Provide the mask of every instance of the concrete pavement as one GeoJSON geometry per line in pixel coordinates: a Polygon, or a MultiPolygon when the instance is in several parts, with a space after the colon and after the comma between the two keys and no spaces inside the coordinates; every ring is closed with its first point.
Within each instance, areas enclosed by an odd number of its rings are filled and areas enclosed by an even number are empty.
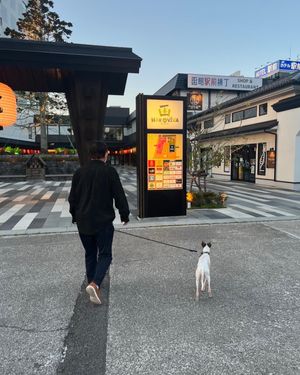
{"type": "Polygon", "coordinates": [[[1,280],[0,297],[1,304],[0,317],[0,348],[1,352],[0,371],[1,375],[34,374],[54,374],[62,353],[64,340],[68,330],[68,326],[73,314],[74,305],[84,277],[83,260],[77,236],[60,235],[58,239],[53,236],[26,236],[7,238],[1,238],[0,257],[1,264],[0,275],[1,280]]]}
{"type": "Polygon", "coordinates": [[[74,375],[113,374],[196,375],[201,374],[274,374],[287,375],[300,373],[299,337],[300,285],[299,265],[300,221],[269,222],[260,223],[223,224],[131,229],[124,227],[116,232],[114,243],[114,258],[110,273],[110,282],[106,279],[103,290],[104,305],[98,308],[90,305],[84,290],[84,269],[82,249],[77,234],[42,235],[38,236],[2,237],[0,254],[1,268],[0,373],[6,375],[65,373],[74,375]],[[213,299],[203,295],[198,303],[194,301],[194,274],[198,255],[179,248],[198,249],[201,240],[212,240],[211,267],[213,299]]]}
{"type": "Polygon", "coordinates": [[[139,239],[134,242],[124,234],[118,238],[115,260],[111,273],[110,307],[109,312],[106,374],[154,374],[158,375],[179,374],[300,374],[300,357],[298,352],[300,307],[299,243],[300,227],[293,222],[293,237],[283,232],[279,223],[275,225],[279,230],[273,229],[273,224],[236,224],[187,227],[146,229],[134,233],[159,241],[189,248],[196,248],[201,239],[213,241],[211,253],[213,298],[209,300],[205,294],[197,304],[194,300],[194,272],[198,255],[139,239]],[[127,246],[122,245],[126,239],[127,246]]]}

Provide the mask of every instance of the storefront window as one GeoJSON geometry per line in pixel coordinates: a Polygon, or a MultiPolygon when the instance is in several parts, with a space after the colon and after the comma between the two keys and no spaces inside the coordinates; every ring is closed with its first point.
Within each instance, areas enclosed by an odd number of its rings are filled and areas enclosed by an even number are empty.
{"type": "Polygon", "coordinates": [[[255,177],[256,155],[256,144],[248,144],[246,145],[241,145],[231,146],[231,177],[233,180],[237,180],[251,182],[255,182],[255,177]]]}
{"type": "Polygon", "coordinates": [[[234,112],[232,115],[232,122],[240,121],[244,119],[247,119],[252,118],[257,116],[257,108],[256,106],[254,107],[248,108],[242,111],[234,112]]]}
{"type": "Polygon", "coordinates": [[[245,119],[252,118],[257,116],[257,108],[256,106],[254,107],[249,108],[245,110],[244,109],[244,114],[243,118],[245,119]]]}
{"type": "Polygon", "coordinates": [[[267,114],[268,104],[266,103],[259,105],[259,116],[265,115],[267,114]]]}
{"type": "Polygon", "coordinates": [[[105,127],[104,132],[104,139],[108,141],[122,141],[123,139],[123,132],[122,128],[114,127],[105,127]]]}
{"type": "Polygon", "coordinates": [[[209,119],[209,120],[204,121],[204,129],[212,128],[213,126],[213,119],[209,119]]]}
{"type": "Polygon", "coordinates": [[[243,111],[240,111],[232,113],[232,122],[234,122],[239,121],[243,119],[243,111]]]}
{"type": "Polygon", "coordinates": [[[28,129],[28,137],[29,139],[33,139],[33,134],[32,129],[30,126],[28,129]]]}
{"type": "Polygon", "coordinates": [[[231,115],[230,114],[226,114],[225,117],[225,124],[227,124],[231,122],[231,115]]]}

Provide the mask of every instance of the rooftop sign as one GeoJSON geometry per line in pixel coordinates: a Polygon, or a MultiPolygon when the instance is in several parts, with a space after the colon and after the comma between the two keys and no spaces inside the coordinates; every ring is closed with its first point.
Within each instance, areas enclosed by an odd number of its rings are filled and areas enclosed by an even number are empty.
{"type": "Polygon", "coordinates": [[[221,90],[244,91],[250,91],[258,88],[262,86],[262,80],[259,78],[246,77],[238,76],[224,76],[214,75],[192,74],[188,74],[188,88],[193,88],[210,89],[221,90]]]}
{"type": "Polygon", "coordinates": [[[283,60],[279,60],[277,61],[269,64],[255,71],[255,77],[260,78],[266,78],[270,76],[279,72],[289,72],[291,73],[300,70],[300,61],[283,60]]]}

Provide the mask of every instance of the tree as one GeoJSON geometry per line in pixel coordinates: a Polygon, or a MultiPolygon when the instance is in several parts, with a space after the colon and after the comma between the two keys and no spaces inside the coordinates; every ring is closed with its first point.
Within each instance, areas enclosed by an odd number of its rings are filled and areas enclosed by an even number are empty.
{"type": "Polygon", "coordinates": [[[202,190],[206,191],[206,180],[208,173],[213,167],[220,166],[224,158],[224,150],[226,146],[226,142],[221,142],[214,144],[208,144],[204,149],[199,140],[200,134],[205,134],[203,130],[199,129],[200,128],[196,126],[189,129],[189,133],[188,140],[189,144],[188,161],[188,173],[190,176],[190,187],[189,191],[191,191],[194,184],[198,189],[200,193],[202,190]],[[203,180],[203,188],[201,182],[201,177],[203,180]]]}
{"type": "Polygon", "coordinates": [[[4,33],[12,38],[20,39],[41,40],[45,41],[64,42],[64,38],[69,38],[72,32],[73,31],[69,29],[73,26],[72,23],[60,20],[58,14],[52,10],[54,6],[54,2],[51,0],[29,0],[26,6],[26,11],[22,14],[23,18],[20,18],[17,22],[18,30],[7,28],[4,33]]]}
{"type": "MultiPolygon", "coordinates": [[[[188,173],[190,177],[190,186],[189,191],[191,192],[194,184],[201,193],[202,189],[206,193],[206,179],[212,168],[221,166],[222,162],[226,163],[226,164],[230,162],[230,151],[231,139],[226,137],[221,140],[215,140],[211,142],[208,140],[201,142],[201,136],[208,133],[208,129],[201,128],[197,122],[196,122],[189,126],[188,133],[188,173]],[[204,181],[202,186],[201,179],[204,181]]],[[[218,128],[218,130],[225,130],[225,114],[222,110],[222,103],[218,103],[214,108],[211,117],[212,126],[218,128]]],[[[238,129],[241,125],[243,120],[240,120],[239,125],[235,128],[238,129]]],[[[235,146],[235,151],[237,151],[240,146],[235,146]]]]}
{"type": "MultiPolygon", "coordinates": [[[[29,0],[26,6],[26,9],[21,18],[17,22],[17,26],[18,30],[7,28],[4,33],[12,38],[19,39],[25,39],[58,42],[65,42],[65,38],[69,38],[72,32],[71,27],[73,26],[72,23],[61,20],[56,12],[53,11],[54,3],[52,0],[29,0]]],[[[30,103],[33,107],[37,102],[40,122],[41,144],[41,152],[46,152],[47,148],[46,119],[49,118],[49,111],[54,108],[57,112],[62,109],[62,104],[64,101],[64,110],[66,110],[66,103],[62,94],[32,93],[21,93],[20,95],[24,97],[25,101],[30,103]]]]}

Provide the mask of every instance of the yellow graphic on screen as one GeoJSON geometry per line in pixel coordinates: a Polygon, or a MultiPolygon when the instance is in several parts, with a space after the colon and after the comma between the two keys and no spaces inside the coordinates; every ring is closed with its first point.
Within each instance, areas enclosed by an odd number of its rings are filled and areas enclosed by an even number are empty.
{"type": "Polygon", "coordinates": [[[171,160],[182,159],[182,134],[148,134],[148,148],[147,152],[148,160],[152,160],[163,159],[171,160]]]}

